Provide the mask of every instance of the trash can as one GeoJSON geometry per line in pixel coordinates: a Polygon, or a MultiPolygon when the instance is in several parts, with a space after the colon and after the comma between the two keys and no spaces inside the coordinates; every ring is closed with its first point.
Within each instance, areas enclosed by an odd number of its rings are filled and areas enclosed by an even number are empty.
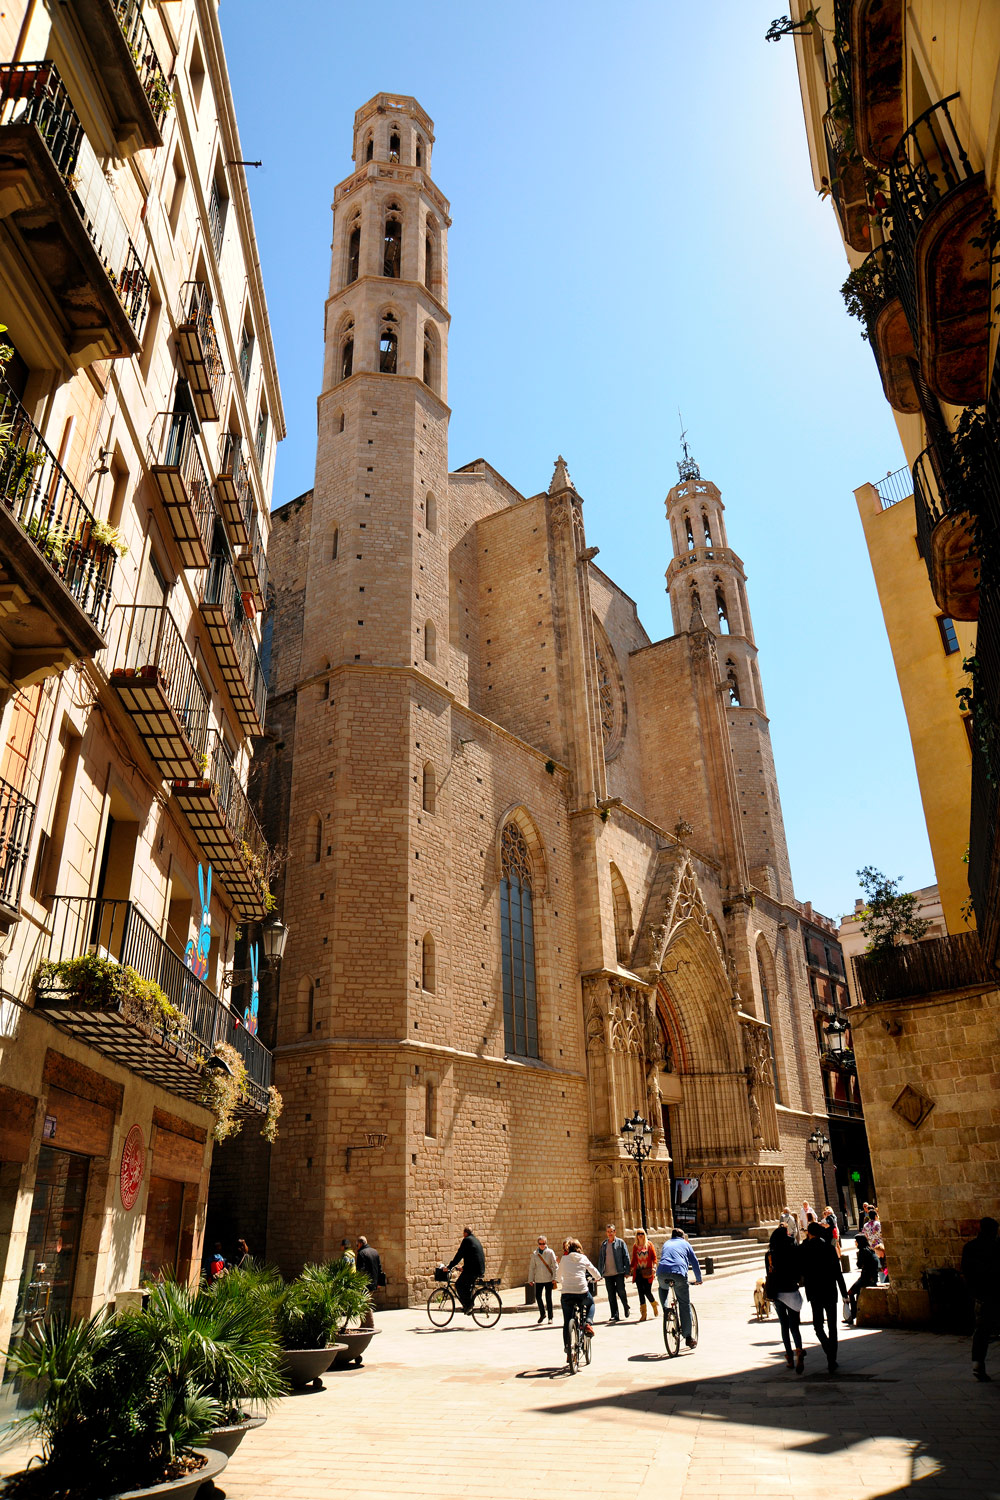
{"type": "Polygon", "coordinates": [[[710,1255],[705,1257],[704,1264],[704,1271],[705,1275],[714,1275],[714,1258],[710,1255]]]}

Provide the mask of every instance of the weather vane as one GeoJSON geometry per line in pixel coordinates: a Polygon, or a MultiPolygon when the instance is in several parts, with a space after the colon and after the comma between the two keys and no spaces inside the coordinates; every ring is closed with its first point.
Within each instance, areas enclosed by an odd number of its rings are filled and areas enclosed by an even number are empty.
{"type": "Polygon", "coordinates": [[[679,477],[682,482],[701,479],[700,472],[697,462],[691,457],[686,436],[686,431],[680,409],[678,409],[679,424],[681,429],[680,436],[683,458],[677,465],[679,477]]]}

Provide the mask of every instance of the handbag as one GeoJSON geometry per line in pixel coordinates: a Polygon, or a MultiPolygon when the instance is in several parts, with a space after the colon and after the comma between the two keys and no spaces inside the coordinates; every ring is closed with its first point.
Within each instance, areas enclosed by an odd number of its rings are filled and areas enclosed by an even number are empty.
{"type": "Polygon", "coordinates": [[[377,1279],[377,1285],[379,1289],[387,1287],[387,1278],[384,1271],[379,1271],[377,1279]]]}

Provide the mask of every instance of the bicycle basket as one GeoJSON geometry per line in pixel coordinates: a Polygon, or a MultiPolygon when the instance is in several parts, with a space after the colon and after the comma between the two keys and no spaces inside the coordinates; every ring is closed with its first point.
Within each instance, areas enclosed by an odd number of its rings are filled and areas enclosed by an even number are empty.
{"type": "Polygon", "coordinates": [[[434,1271],[434,1279],[439,1282],[447,1283],[450,1279],[450,1273],[447,1267],[436,1267],[434,1271]]]}

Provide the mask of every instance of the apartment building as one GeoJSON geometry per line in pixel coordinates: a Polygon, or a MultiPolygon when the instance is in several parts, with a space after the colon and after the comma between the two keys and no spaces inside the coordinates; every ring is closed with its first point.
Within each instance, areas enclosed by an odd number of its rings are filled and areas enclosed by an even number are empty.
{"type": "Polygon", "coordinates": [[[859,488],[857,495],[907,712],[947,928],[941,937],[853,959],[857,999],[851,1019],[893,1286],[866,1293],[872,1320],[919,1323],[929,1312],[923,1272],[956,1258],[980,1215],[1000,1210],[1000,1095],[995,1064],[1000,1008],[997,974],[1000,945],[1000,591],[996,545],[1000,528],[1000,380],[993,244],[1000,164],[1000,122],[994,104],[1000,71],[1000,9],[990,0],[840,0],[814,11],[797,0],[790,17],[772,24],[770,38],[793,34],[815,189],[831,199],[849,266],[843,297],[869,341],[907,459],[909,476],[859,488]],[[956,867],[967,869],[970,912],[956,867]],[[959,671],[967,655],[974,656],[971,675],[959,671]],[[928,583],[917,588],[917,562],[928,583]],[[965,685],[972,700],[953,697],[965,685]]]}
{"type": "Polygon", "coordinates": [[[78,0],[74,5],[15,0],[0,17],[0,593],[0,1348],[55,1311],[90,1314],[165,1265],[185,1276],[199,1271],[213,1135],[243,1121],[258,1130],[274,1116],[271,1056],[257,1037],[254,1001],[231,988],[237,929],[255,946],[268,912],[271,857],[244,791],[252,736],[262,731],[266,694],[259,649],[275,446],[283,434],[282,408],[244,168],[215,0],[78,0]]]}

